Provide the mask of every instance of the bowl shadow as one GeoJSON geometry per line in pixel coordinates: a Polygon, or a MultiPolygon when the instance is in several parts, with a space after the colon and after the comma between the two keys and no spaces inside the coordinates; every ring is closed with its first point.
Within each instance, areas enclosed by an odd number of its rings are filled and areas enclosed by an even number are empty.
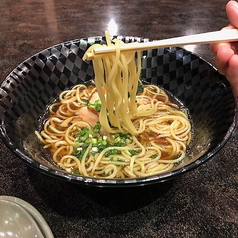
{"type": "Polygon", "coordinates": [[[173,179],[162,183],[144,186],[134,187],[107,188],[81,186],[75,183],[70,183],[66,181],[55,178],[42,173],[29,167],[28,170],[28,174],[32,184],[40,197],[44,200],[46,204],[58,213],[64,216],[71,217],[75,216],[85,218],[92,216],[111,216],[123,214],[137,210],[146,206],[156,201],[166,194],[173,186],[173,179]]]}

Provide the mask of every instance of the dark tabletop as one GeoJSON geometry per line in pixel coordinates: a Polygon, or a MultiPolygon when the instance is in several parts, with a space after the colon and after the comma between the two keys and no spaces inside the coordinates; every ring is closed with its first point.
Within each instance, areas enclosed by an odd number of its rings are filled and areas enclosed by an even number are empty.
{"type": "MultiPolygon", "coordinates": [[[[238,150],[237,146],[238,134],[237,128],[229,141],[221,151],[213,158],[198,168],[172,181],[151,186],[120,190],[88,189],[47,176],[29,167],[9,151],[4,144],[0,141],[0,195],[5,195],[18,197],[30,203],[42,214],[57,238],[74,237],[161,237],[200,237],[224,237],[233,238],[238,237],[238,150]]],[[[120,0],[98,1],[64,0],[0,0],[0,80],[4,79],[17,65],[30,56],[50,46],[66,41],[90,36],[103,35],[108,26],[109,22],[117,24],[118,30],[117,34],[144,37],[152,39],[159,39],[218,30],[228,23],[225,12],[226,0],[120,0]]],[[[213,58],[208,45],[187,48],[213,64],[213,58]]]]}

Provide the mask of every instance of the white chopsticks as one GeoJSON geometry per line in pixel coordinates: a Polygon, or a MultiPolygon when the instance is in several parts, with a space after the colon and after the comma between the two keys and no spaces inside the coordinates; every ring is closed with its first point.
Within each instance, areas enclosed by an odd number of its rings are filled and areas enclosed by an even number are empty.
{"type": "MultiPolygon", "coordinates": [[[[134,51],[141,50],[141,51],[146,50],[158,48],[170,47],[175,46],[180,46],[198,44],[205,44],[223,42],[229,42],[238,41],[238,30],[234,29],[231,29],[227,30],[217,31],[211,32],[198,34],[179,37],[172,38],[161,40],[149,42],[130,44],[122,44],[120,48],[122,52],[130,51],[134,51]]],[[[98,55],[107,54],[115,52],[115,46],[109,46],[107,47],[99,47],[94,49],[92,53],[88,53],[87,58],[88,60],[93,59],[93,57],[98,55]]]]}

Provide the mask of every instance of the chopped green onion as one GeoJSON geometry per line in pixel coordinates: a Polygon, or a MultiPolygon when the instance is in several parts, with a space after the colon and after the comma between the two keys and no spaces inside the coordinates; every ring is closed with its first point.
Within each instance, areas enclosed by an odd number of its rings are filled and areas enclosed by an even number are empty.
{"type": "Polygon", "coordinates": [[[95,102],[90,102],[89,100],[88,105],[88,106],[95,109],[96,111],[100,112],[101,110],[101,102],[98,98],[98,100],[93,101],[95,102]]]}
{"type": "MultiPolygon", "coordinates": [[[[123,147],[127,145],[128,143],[132,143],[132,138],[130,134],[126,134],[118,133],[111,135],[108,136],[99,134],[101,127],[100,123],[99,122],[91,129],[90,129],[86,127],[83,128],[76,134],[75,145],[74,144],[75,149],[73,153],[78,159],[82,159],[87,149],[90,144],[92,147],[91,152],[94,156],[97,153],[99,153],[108,147],[123,147]]],[[[110,150],[105,153],[105,156],[108,156],[120,154],[122,153],[116,148],[110,150]]],[[[131,150],[128,155],[134,155],[140,152],[136,150],[131,150]]]]}

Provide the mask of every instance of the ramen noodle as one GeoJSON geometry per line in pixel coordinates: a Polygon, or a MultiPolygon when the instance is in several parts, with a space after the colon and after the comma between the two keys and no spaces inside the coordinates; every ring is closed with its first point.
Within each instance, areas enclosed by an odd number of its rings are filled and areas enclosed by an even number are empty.
{"type": "MultiPolygon", "coordinates": [[[[191,125],[186,112],[181,110],[178,106],[170,102],[167,94],[160,88],[154,85],[142,85],[139,79],[141,67],[140,62],[141,52],[130,52],[124,53],[120,52],[120,44],[124,43],[115,39],[116,53],[98,57],[94,57],[93,64],[96,79],[90,84],[80,84],[61,93],[58,100],[49,107],[50,115],[45,122],[41,131],[35,133],[52,155],[54,162],[68,172],[84,176],[111,179],[133,178],[150,176],[170,170],[178,163],[182,161],[185,155],[187,147],[191,139],[191,125]]],[[[107,37],[107,45],[113,44],[107,37]]],[[[87,51],[92,52],[92,48],[99,45],[94,45],[87,51]]]]}

